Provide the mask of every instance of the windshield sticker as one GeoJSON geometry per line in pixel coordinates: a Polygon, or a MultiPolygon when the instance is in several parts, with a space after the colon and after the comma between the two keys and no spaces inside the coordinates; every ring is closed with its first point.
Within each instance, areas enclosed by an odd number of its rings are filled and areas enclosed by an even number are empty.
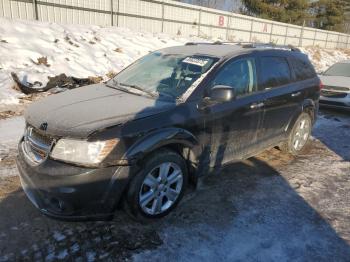
{"type": "Polygon", "coordinates": [[[203,67],[209,62],[209,59],[198,58],[194,57],[188,57],[186,58],[181,62],[186,63],[196,65],[203,67]]]}

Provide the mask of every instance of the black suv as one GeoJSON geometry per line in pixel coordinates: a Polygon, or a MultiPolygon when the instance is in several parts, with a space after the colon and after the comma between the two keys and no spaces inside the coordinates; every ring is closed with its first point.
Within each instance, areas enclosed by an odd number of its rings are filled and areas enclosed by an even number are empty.
{"type": "Polygon", "coordinates": [[[24,191],[36,207],[49,216],[64,219],[105,219],[111,217],[116,208],[123,204],[128,213],[141,220],[159,218],[169,213],[181,199],[187,185],[209,170],[220,167],[230,162],[248,158],[268,148],[277,146],[293,154],[300,152],[307,142],[318,111],[318,103],[321,85],[313,67],[306,56],[295,48],[253,44],[210,44],[190,43],[184,46],[166,48],[149,54],[136,61],[108,82],[79,88],[45,98],[31,105],[25,114],[26,126],[25,133],[19,144],[18,166],[24,191]]]}

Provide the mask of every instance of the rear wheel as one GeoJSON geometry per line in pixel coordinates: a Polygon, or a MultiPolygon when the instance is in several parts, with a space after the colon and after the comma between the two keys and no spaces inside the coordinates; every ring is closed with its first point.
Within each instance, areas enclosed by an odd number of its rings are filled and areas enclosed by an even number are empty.
{"type": "Polygon", "coordinates": [[[136,175],[132,181],[129,187],[126,199],[126,211],[136,219],[142,221],[149,220],[162,217],[168,214],[172,210],[174,209],[182,197],[187,184],[187,169],[186,164],[183,158],[175,152],[168,150],[159,150],[147,159],[145,161],[143,171],[136,175]]]}
{"type": "Polygon", "coordinates": [[[306,145],[308,141],[311,134],[312,126],[312,121],[310,115],[307,113],[303,112],[298,118],[295,123],[292,130],[289,135],[288,140],[282,145],[280,147],[282,150],[292,154],[293,155],[297,155],[301,152],[302,152],[306,145]]]}

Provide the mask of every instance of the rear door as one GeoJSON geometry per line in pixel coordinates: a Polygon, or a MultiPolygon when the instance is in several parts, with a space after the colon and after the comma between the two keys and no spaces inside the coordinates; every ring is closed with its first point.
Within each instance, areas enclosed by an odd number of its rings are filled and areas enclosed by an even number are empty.
{"type": "Polygon", "coordinates": [[[294,82],[290,63],[286,57],[268,55],[270,56],[261,56],[259,59],[260,70],[259,87],[264,93],[264,110],[262,124],[258,134],[258,139],[261,143],[271,145],[285,136],[288,125],[294,114],[299,109],[298,107],[303,98],[303,92],[294,82]]]}
{"type": "Polygon", "coordinates": [[[297,99],[298,102],[302,103],[306,99],[311,99],[315,102],[318,101],[320,89],[319,84],[320,83],[314,68],[311,63],[308,59],[306,55],[302,54],[292,56],[288,58],[293,69],[297,91],[302,94],[298,96],[294,95],[292,99],[297,99]]]}

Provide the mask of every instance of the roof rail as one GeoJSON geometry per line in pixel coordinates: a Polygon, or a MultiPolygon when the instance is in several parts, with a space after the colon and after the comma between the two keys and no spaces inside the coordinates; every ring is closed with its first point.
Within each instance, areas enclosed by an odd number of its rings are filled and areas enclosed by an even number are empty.
{"type": "Polygon", "coordinates": [[[272,43],[240,43],[241,46],[245,48],[269,48],[282,49],[286,49],[291,51],[300,52],[302,51],[299,48],[295,47],[292,45],[279,45],[272,43]]]}
{"type": "Polygon", "coordinates": [[[292,51],[299,52],[301,52],[302,51],[298,48],[291,45],[279,45],[272,43],[266,43],[246,42],[228,42],[217,41],[213,42],[189,42],[184,45],[213,45],[232,44],[239,45],[243,47],[244,48],[266,48],[285,49],[292,51]]]}
{"type": "Polygon", "coordinates": [[[214,42],[189,42],[185,43],[186,46],[191,45],[219,45],[224,43],[225,42],[216,41],[214,42]]]}

